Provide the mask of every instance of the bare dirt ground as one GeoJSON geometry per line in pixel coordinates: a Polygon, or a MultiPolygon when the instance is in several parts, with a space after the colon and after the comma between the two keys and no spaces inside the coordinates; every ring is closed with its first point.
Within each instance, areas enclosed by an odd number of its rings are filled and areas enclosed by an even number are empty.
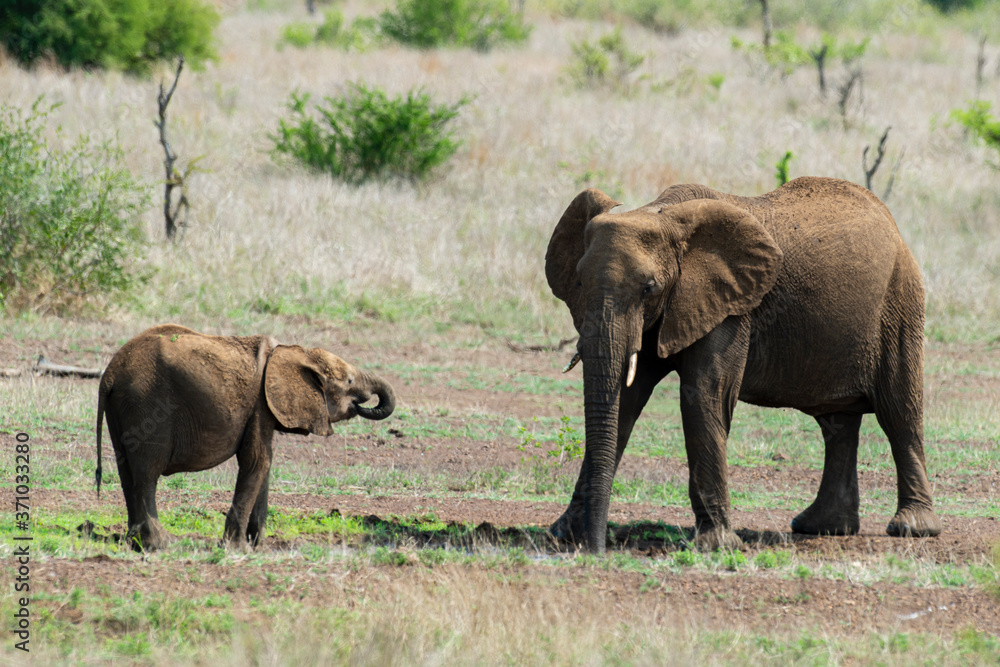
{"type": "MultiPolygon", "coordinates": [[[[551,568],[549,561],[573,556],[565,547],[550,543],[537,531],[522,533],[522,527],[546,527],[560,515],[568,498],[547,502],[462,497],[460,482],[474,472],[492,468],[516,471],[527,465],[510,439],[429,439],[409,434],[405,424],[398,424],[391,438],[334,435],[330,440],[276,434],[276,464],[305,463],[319,467],[354,466],[440,474],[457,481],[452,496],[375,495],[360,488],[339,489],[337,495],[271,493],[272,507],[367,517],[370,522],[432,512],[441,521],[476,525],[478,539],[488,546],[490,542],[521,543],[533,560],[525,569],[524,588],[530,591],[532,582],[566,583],[567,604],[572,604],[578,585],[592,588],[625,619],[646,613],[715,629],[773,630],[777,624],[789,630],[819,628],[832,633],[878,631],[946,633],[971,628],[1000,636],[1000,602],[978,587],[915,586],[910,583],[867,583],[852,576],[788,578],[763,570],[712,573],[688,568],[650,583],[646,575],[618,570],[551,568]]],[[[863,566],[888,553],[930,564],[981,564],[1000,539],[1000,521],[994,516],[945,516],[945,533],[934,539],[893,539],[884,534],[885,517],[863,516],[860,535],[849,537],[794,536],[787,527],[797,510],[762,507],[733,511],[732,522],[745,542],[748,558],[767,548],[785,549],[816,570],[829,563],[863,566]]],[[[38,565],[37,575],[54,592],[103,583],[122,593],[161,590],[193,597],[220,591],[237,599],[259,594],[266,585],[270,595],[291,596],[318,604],[337,601],[363,573],[329,575],[292,561],[281,561],[271,573],[290,577],[284,589],[267,586],[262,571],[243,570],[244,584],[234,590],[225,583],[232,570],[209,564],[197,579],[189,577],[190,563],[171,561],[151,563],[100,556],[81,560],[50,558],[38,565]]],[[[523,418],[583,410],[579,397],[559,397],[560,409],[550,397],[496,391],[455,389],[442,382],[430,387],[385,373],[397,388],[401,404],[419,410],[448,409],[443,419],[461,423],[463,413],[486,413],[523,418]]],[[[463,363],[502,370],[512,376],[529,373],[556,378],[564,354],[522,354],[498,345],[451,350],[421,345],[388,348],[342,345],[336,351],[349,359],[444,366],[463,363]]],[[[678,546],[645,536],[644,523],[663,522],[689,532],[694,524],[690,508],[619,502],[612,505],[610,520],[619,525],[617,550],[652,559],[670,558],[678,546]]],[[[60,363],[92,364],[96,350],[106,360],[115,347],[100,341],[80,346],[0,340],[0,367],[20,367],[41,351],[60,363]]],[[[778,465],[730,469],[731,490],[754,488],[769,491],[818,486],[820,472],[778,465]]],[[[99,501],[91,488],[68,491],[34,490],[35,507],[86,510],[122,501],[119,488],[109,488],[99,501]]],[[[687,466],[682,460],[626,456],[618,476],[687,483],[687,466]]],[[[934,477],[935,493],[962,494],[973,500],[997,500],[1000,481],[995,473],[952,480],[943,471],[934,477]]],[[[971,374],[944,387],[929,386],[929,401],[963,389],[1000,395],[1000,377],[971,374]]],[[[928,363],[954,363],[1000,357],[998,349],[941,347],[928,350],[928,363]]],[[[404,578],[432,581],[424,567],[377,567],[377,589],[404,578]]],[[[860,477],[862,499],[873,490],[892,491],[896,482],[891,474],[867,472],[860,477]]],[[[329,541],[330,536],[304,536],[290,540],[270,539],[260,549],[280,554],[313,539],[329,541]]],[[[160,487],[160,509],[184,506],[193,501],[190,492],[160,487]]],[[[225,513],[232,490],[220,488],[199,506],[225,513]]],[[[93,450],[82,447],[56,456],[93,457],[93,450]]],[[[415,531],[410,538],[415,549],[432,540],[415,531]]],[[[12,504],[12,489],[1,489],[0,504],[12,504]]],[[[577,463],[570,463],[564,471],[575,478],[577,463]]],[[[213,545],[218,536],[192,536],[213,545]]],[[[94,380],[62,380],[94,385],[94,380]]],[[[79,612],[57,608],[56,615],[79,612]]],[[[13,435],[0,435],[3,446],[13,435]]]]}

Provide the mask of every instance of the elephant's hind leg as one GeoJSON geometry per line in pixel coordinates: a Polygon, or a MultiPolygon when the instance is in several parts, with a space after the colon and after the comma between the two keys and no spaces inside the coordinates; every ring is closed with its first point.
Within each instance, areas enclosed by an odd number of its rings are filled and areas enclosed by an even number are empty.
{"type": "MultiPolygon", "coordinates": [[[[923,444],[923,318],[917,324],[908,325],[904,321],[897,335],[891,338],[883,351],[883,362],[874,402],[876,416],[889,441],[897,472],[897,485],[898,501],[897,512],[887,526],[887,533],[892,536],[911,537],[926,537],[939,535],[942,529],[941,521],[934,511],[926,467],[923,444]]],[[[922,293],[914,306],[922,312],[923,304],[922,293]]],[[[905,303],[904,296],[899,297],[899,302],[905,303]]]]}
{"type": "Polygon", "coordinates": [[[900,412],[897,406],[881,405],[876,401],[876,416],[889,441],[897,472],[897,484],[898,504],[896,513],[887,526],[887,533],[892,536],[907,537],[928,537],[938,535],[943,528],[940,519],[934,512],[926,470],[922,441],[922,420],[919,411],[910,411],[909,416],[900,412]]]}
{"type": "Polygon", "coordinates": [[[163,549],[172,541],[172,537],[159,522],[155,499],[156,490],[159,474],[151,474],[137,475],[133,470],[133,494],[134,516],[130,518],[130,524],[126,540],[131,540],[138,537],[138,543],[133,543],[135,548],[149,551],[163,549]]]}
{"type": "Polygon", "coordinates": [[[823,432],[825,447],[825,461],[819,490],[816,499],[808,508],[793,519],[791,525],[793,532],[808,534],[853,535],[859,531],[859,495],[857,473],[857,452],[862,415],[853,413],[832,413],[815,417],[823,432]]]}

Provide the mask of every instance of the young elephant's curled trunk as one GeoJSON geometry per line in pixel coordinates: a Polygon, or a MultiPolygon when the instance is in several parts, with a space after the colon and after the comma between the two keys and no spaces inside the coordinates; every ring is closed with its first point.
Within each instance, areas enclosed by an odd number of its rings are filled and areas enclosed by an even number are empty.
{"type": "Polygon", "coordinates": [[[377,377],[369,374],[364,374],[359,380],[359,384],[366,389],[367,396],[355,403],[357,414],[364,418],[372,420],[381,420],[387,418],[393,413],[395,406],[395,398],[393,390],[389,384],[377,377]],[[379,403],[372,407],[366,407],[360,403],[368,400],[372,394],[378,397],[379,403]]]}

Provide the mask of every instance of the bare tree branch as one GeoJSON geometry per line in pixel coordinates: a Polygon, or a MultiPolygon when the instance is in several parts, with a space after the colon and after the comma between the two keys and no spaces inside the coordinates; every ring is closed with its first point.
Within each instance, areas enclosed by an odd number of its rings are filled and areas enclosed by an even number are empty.
{"type": "Polygon", "coordinates": [[[174,166],[177,158],[173,152],[166,136],[166,115],[167,107],[176,89],[184,62],[183,55],[178,60],[177,68],[174,81],[168,92],[164,90],[163,82],[160,83],[158,97],[158,119],[154,123],[158,129],[160,141],[165,153],[165,182],[164,205],[165,229],[167,238],[173,240],[178,226],[185,226],[189,205],[184,189],[184,175],[177,171],[174,166]],[[172,206],[174,188],[180,188],[181,194],[176,206],[172,206]],[[184,213],[184,219],[179,224],[176,217],[183,207],[184,213]]]}
{"type": "Polygon", "coordinates": [[[771,42],[771,36],[773,29],[771,14],[768,0],[760,0],[762,8],[763,32],[763,45],[766,50],[770,48],[771,42]]]}
{"type": "Polygon", "coordinates": [[[568,345],[577,340],[579,336],[575,336],[570,338],[560,340],[557,344],[527,345],[521,345],[508,340],[506,342],[507,347],[513,351],[518,353],[529,352],[538,352],[561,351],[568,345]]]}
{"type": "Polygon", "coordinates": [[[825,72],[826,59],[829,52],[829,45],[824,43],[821,48],[814,51],[810,51],[810,55],[816,64],[818,69],[819,83],[821,97],[825,100],[827,91],[825,72]]]}
{"type": "Polygon", "coordinates": [[[847,107],[849,99],[853,90],[857,88],[859,92],[859,97],[863,94],[861,90],[863,79],[861,68],[859,67],[852,70],[846,80],[839,88],[840,96],[838,102],[838,108],[841,115],[843,124],[846,130],[848,125],[847,118],[847,107]]]}
{"type": "Polygon", "coordinates": [[[866,187],[872,192],[872,180],[874,175],[877,171],[885,154],[885,147],[891,126],[888,126],[884,132],[877,147],[877,155],[870,169],[867,164],[867,156],[871,146],[867,144],[863,151],[862,161],[866,179],[866,187]]]}
{"type": "Polygon", "coordinates": [[[979,99],[984,79],[984,71],[986,63],[985,49],[987,37],[983,36],[980,41],[976,64],[976,99],[979,99]]]}
{"type": "MultiPolygon", "coordinates": [[[[869,169],[867,158],[871,146],[867,144],[863,151],[862,158],[862,165],[865,172],[866,186],[870,191],[875,192],[872,186],[874,177],[886,153],[886,145],[891,126],[888,126],[882,135],[876,150],[876,155],[873,163],[869,169]]],[[[891,194],[897,173],[905,153],[905,148],[900,154],[892,168],[885,191],[881,197],[883,201],[887,201],[891,194]]]]}
{"type": "Polygon", "coordinates": [[[38,358],[34,367],[35,372],[39,374],[46,374],[58,376],[74,376],[86,378],[99,378],[104,371],[101,369],[91,369],[74,366],[54,364],[48,361],[44,356],[40,355],[38,358]]]}

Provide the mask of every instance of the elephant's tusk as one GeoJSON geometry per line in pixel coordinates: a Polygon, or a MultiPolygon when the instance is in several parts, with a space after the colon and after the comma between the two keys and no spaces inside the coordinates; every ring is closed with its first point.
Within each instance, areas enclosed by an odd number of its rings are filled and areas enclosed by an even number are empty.
{"type": "Polygon", "coordinates": [[[573,356],[570,362],[563,368],[562,373],[567,373],[575,367],[579,362],[581,358],[580,353],[576,352],[573,356]]]}
{"type": "Polygon", "coordinates": [[[628,372],[626,380],[626,387],[630,387],[633,383],[635,377],[637,361],[637,352],[630,357],[629,364],[628,372]]]}

